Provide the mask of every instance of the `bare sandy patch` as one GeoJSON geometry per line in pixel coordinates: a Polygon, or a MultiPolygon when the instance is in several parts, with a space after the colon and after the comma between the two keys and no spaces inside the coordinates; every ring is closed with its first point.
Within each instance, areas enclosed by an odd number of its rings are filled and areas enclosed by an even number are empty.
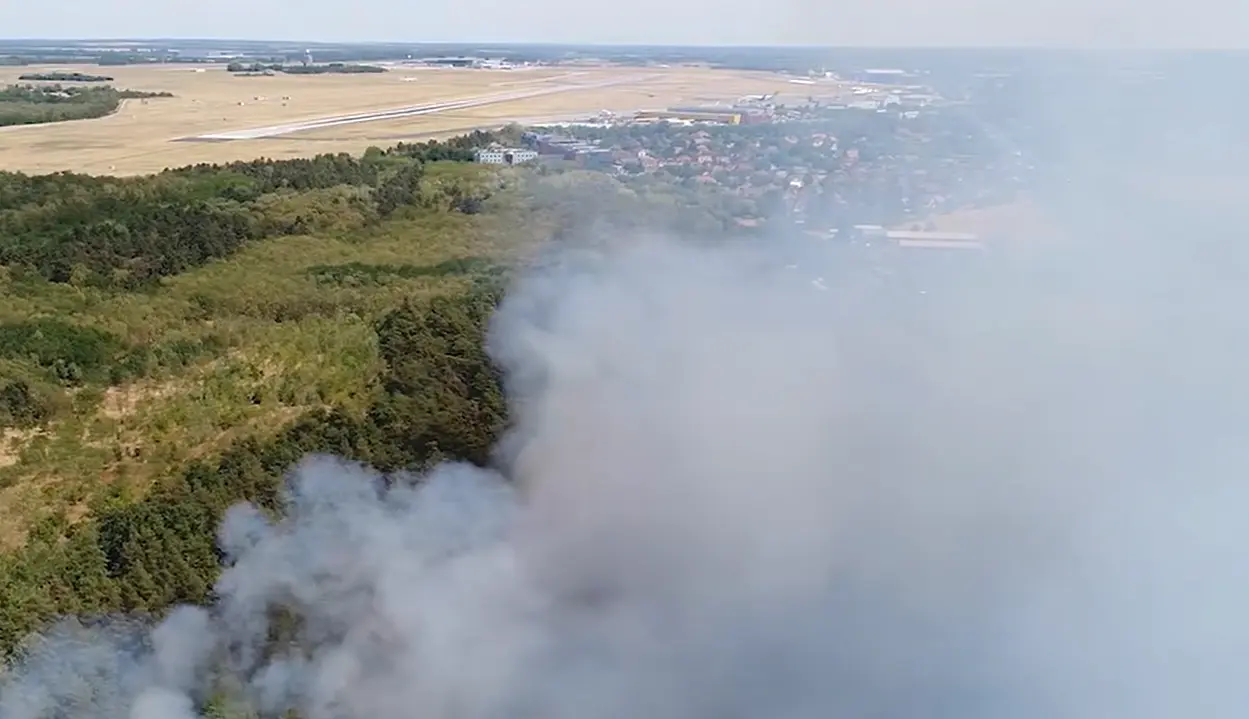
{"type": "Polygon", "coordinates": [[[3,429],[0,433],[0,468],[15,466],[20,460],[21,452],[29,441],[39,432],[36,430],[3,429]]]}
{"type": "Polygon", "coordinates": [[[132,416],[143,404],[169,397],[179,391],[180,387],[174,383],[142,383],[107,388],[99,411],[108,419],[119,420],[132,416]]]}
{"type": "Polygon", "coordinates": [[[921,223],[908,223],[907,228],[912,224],[920,224],[937,231],[950,232],[973,233],[990,240],[1006,241],[1042,239],[1054,236],[1059,230],[1052,217],[1035,201],[1026,197],[1007,203],[977,208],[967,208],[932,216],[921,223]]]}

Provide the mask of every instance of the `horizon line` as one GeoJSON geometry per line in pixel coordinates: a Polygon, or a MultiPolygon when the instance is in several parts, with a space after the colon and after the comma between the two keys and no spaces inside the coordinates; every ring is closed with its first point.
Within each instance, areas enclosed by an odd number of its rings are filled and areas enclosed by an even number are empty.
{"type": "Polygon", "coordinates": [[[295,44],[340,46],[347,45],[364,46],[493,45],[514,47],[626,48],[654,48],[827,50],[937,50],[1093,52],[1230,52],[1249,53],[1249,47],[1220,46],[1200,47],[1176,46],[1101,46],[1023,43],[1019,44],[835,44],[823,45],[800,43],[681,43],[532,41],[520,40],[334,40],[227,37],[169,36],[64,36],[0,36],[0,42],[159,42],[163,41],[194,42],[295,44]]]}

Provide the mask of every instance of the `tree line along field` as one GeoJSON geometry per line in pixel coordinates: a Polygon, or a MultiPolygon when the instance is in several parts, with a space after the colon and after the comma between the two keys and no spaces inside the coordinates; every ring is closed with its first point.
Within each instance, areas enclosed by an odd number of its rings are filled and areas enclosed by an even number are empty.
{"type": "Polygon", "coordinates": [[[541,243],[584,229],[589,221],[628,226],[646,223],[721,236],[732,217],[678,185],[627,187],[609,176],[585,172],[487,168],[468,161],[475,147],[507,137],[476,133],[449,140],[292,160],[189,166],[154,175],[128,178],[0,173],[0,655],[15,650],[28,633],[57,615],[161,610],[176,602],[203,602],[219,569],[214,530],[225,507],[246,498],[272,508],[284,471],[305,452],[330,452],[387,468],[420,468],[449,457],[484,463],[507,418],[497,373],[481,347],[485,323],[513,266],[541,243]]]}
{"type": "MultiPolygon", "coordinates": [[[[362,152],[371,145],[389,145],[405,138],[447,137],[477,128],[499,126],[508,118],[592,114],[604,109],[625,112],[717,98],[729,101],[746,94],[776,92],[785,80],[767,73],[687,68],[652,69],[592,66],[548,67],[508,71],[496,70],[392,68],[384,73],[296,75],[280,73],[265,77],[239,77],[222,67],[175,64],[108,67],[113,87],[126,90],[171,93],[174,97],[148,102],[125,102],[118,112],[93,121],[0,129],[0,167],[35,173],[69,170],[118,175],[142,174],[191,163],[241,160],[262,156],[282,159],[331,152],[362,152]],[[449,112],[376,123],[371,122],[255,140],[212,143],[178,142],[181,138],[299,121],[334,115],[501,94],[520,90],[578,85],[571,91],[449,112]],[[605,88],[606,81],[624,83],[605,88]]],[[[53,71],[92,74],[100,71],[94,66],[0,67],[0,86],[18,83],[19,75],[53,71]]]]}
{"type": "Polygon", "coordinates": [[[14,85],[0,89],[0,127],[25,126],[100,118],[116,112],[126,100],[170,97],[169,93],[121,90],[108,86],[81,87],[53,85],[14,85]]]}

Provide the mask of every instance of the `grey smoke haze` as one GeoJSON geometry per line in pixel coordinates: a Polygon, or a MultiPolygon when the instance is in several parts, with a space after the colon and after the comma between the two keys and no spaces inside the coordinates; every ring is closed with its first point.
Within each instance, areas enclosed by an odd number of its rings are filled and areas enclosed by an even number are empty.
{"type": "MultiPolygon", "coordinates": [[[[308,719],[588,719],[738,717],[1074,717],[1243,717],[1249,706],[1241,675],[1249,657],[1246,456],[1244,279],[1243,204],[1208,189],[1245,174],[1231,154],[1155,152],[1148,142],[1112,156],[1109,133],[1083,135],[1063,124],[1064,176],[1045,189],[1058,223],[1042,247],[1009,243],[988,271],[932,286],[930,295],[872,291],[851,283],[820,293],[757,247],[710,248],[655,238],[624,238],[601,253],[534,274],[514,288],[491,329],[491,351],[506,371],[519,426],[501,450],[510,483],[492,471],[461,465],[438,467],[422,484],[385,486],[370,470],[330,458],[311,458],[293,471],[286,519],[273,523],[249,506],[234,509],[220,531],[229,560],[216,607],[178,610],[149,638],[137,624],[62,625],[37,642],[0,688],[0,719],[167,719],[192,715],[210,692],[234,688],[267,716],[295,707],[308,719]],[[297,653],[266,655],[269,609],[288,605],[303,617],[297,653]]],[[[1127,127],[1168,142],[1187,142],[1193,117],[1174,110],[1127,127]]]]}
{"type": "Polygon", "coordinates": [[[753,45],[1014,46],[1249,48],[1249,10],[1238,0],[1047,0],[1027,2],[996,0],[786,0],[774,4],[745,0],[636,0],[626,12],[601,0],[543,0],[534,4],[491,0],[414,3],[401,0],[358,0],[348,6],[332,0],[289,0],[259,4],[238,0],[219,0],[213,3],[172,3],[159,0],[117,0],[105,3],[76,0],[43,0],[39,3],[7,2],[0,6],[0,34],[6,37],[204,37],[338,41],[628,43],[646,44],[753,45]]]}

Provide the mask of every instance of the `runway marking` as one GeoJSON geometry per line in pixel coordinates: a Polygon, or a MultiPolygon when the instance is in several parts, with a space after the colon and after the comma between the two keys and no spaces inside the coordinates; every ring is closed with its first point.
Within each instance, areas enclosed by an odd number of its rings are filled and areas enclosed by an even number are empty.
{"type": "Polygon", "coordinates": [[[413,117],[453,110],[466,109],[572,91],[599,89],[612,86],[639,82],[645,77],[629,77],[589,84],[563,85],[519,92],[510,92],[451,101],[409,106],[383,110],[325,117],[299,122],[208,134],[177,139],[183,141],[223,141],[261,139],[299,132],[360,123],[413,117]]]}

